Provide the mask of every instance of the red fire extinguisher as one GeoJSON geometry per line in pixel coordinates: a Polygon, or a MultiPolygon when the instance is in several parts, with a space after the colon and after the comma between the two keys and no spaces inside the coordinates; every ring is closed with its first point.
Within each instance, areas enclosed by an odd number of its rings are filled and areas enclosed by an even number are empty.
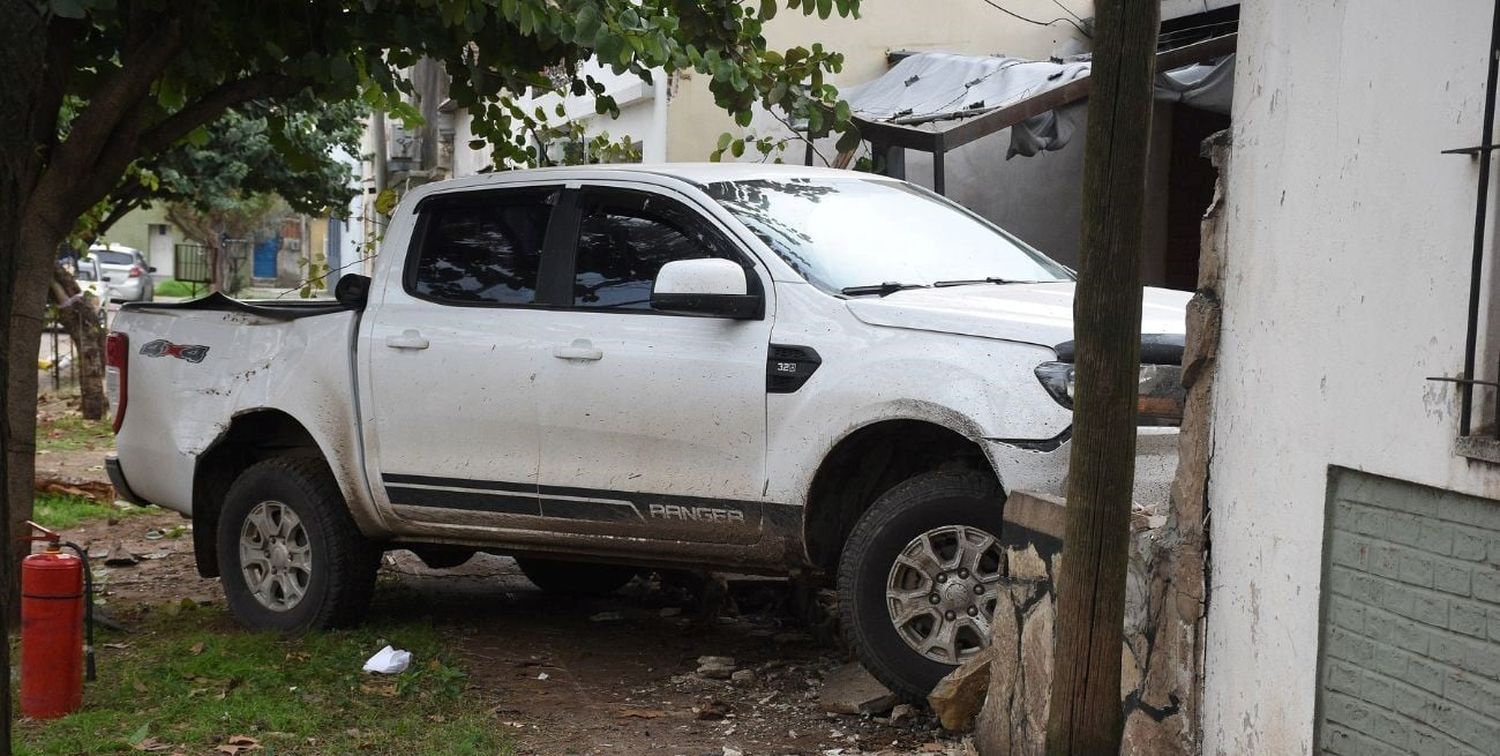
{"type": "Polygon", "coordinates": [[[59,534],[28,521],[29,526],[42,534],[27,539],[47,543],[43,552],[29,555],[22,561],[21,582],[20,707],[22,716],[38,719],[58,718],[74,711],[81,705],[84,659],[88,680],[94,679],[92,628],[92,582],[87,565],[87,553],[74,544],[62,542],[59,534]],[[85,619],[88,626],[88,646],[84,645],[85,619]],[[64,546],[76,551],[76,555],[62,552],[64,546]]]}

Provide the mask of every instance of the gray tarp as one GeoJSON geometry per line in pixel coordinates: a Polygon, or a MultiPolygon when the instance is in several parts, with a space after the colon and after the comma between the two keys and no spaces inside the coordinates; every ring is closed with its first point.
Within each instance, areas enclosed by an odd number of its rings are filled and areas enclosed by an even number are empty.
{"type": "MultiPolygon", "coordinates": [[[[940,130],[956,119],[971,117],[1024,101],[1088,74],[1091,66],[1088,56],[1034,62],[1005,56],[972,56],[943,53],[919,53],[904,58],[879,78],[849,89],[845,94],[857,117],[903,125],[931,124],[925,127],[940,130]]],[[[1196,64],[1157,75],[1156,97],[1227,114],[1233,85],[1233,55],[1212,64],[1196,64]]],[[[1060,149],[1070,141],[1080,120],[1082,101],[1026,120],[1011,128],[1011,141],[1007,157],[1060,149]]]]}

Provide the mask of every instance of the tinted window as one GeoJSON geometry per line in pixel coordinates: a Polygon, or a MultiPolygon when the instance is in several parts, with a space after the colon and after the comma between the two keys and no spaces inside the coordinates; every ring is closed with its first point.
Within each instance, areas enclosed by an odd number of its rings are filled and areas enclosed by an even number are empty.
{"type": "Polygon", "coordinates": [[[424,235],[411,285],[415,294],[438,300],[468,303],[529,304],[534,301],[544,238],[552,206],[553,190],[500,193],[435,201],[424,209],[424,235]]]}
{"type": "Polygon", "coordinates": [[[133,253],[94,249],[90,251],[90,255],[99,260],[101,264],[118,265],[133,265],[137,262],[133,253]]]}
{"type": "Polygon", "coordinates": [[[574,305],[580,307],[650,310],[650,295],[657,273],[665,263],[676,260],[716,257],[735,259],[725,241],[697,214],[674,202],[658,196],[623,192],[598,192],[586,195],[582,205],[574,278],[574,305]]]}

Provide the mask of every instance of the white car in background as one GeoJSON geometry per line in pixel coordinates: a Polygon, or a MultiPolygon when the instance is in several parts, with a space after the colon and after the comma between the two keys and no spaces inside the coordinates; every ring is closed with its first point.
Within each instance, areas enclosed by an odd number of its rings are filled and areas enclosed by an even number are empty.
{"type": "MultiPolygon", "coordinates": [[[[352,623],[368,605],[382,549],[410,548],[434,567],[455,566],[477,551],[514,555],[527,576],[544,589],[589,593],[614,590],[643,568],[687,568],[808,576],[837,585],[844,633],[866,667],[898,694],[914,700],[987,644],[1003,573],[1001,509],[1010,490],[1063,492],[1071,447],[1074,279],[1071,271],[958,205],[903,181],[849,171],[745,164],[586,167],[507,172],[422,186],[408,193],[392,217],[373,276],[345,275],[332,302],[238,302],[218,294],[183,304],[126,304],[108,339],[108,366],[119,454],[105,465],[120,496],[191,515],[199,571],[222,579],[230,611],[249,628],[295,632],[352,623]]],[[[1145,290],[1136,498],[1163,498],[1175,464],[1179,403],[1152,401],[1161,392],[1179,395],[1186,292],[1145,290]]]]}
{"type": "Polygon", "coordinates": [[[154,274],[156,269],[150,265],[140,250],[116,244],[90,246],[89,256],[97,260],[109,281],[112,300],[124,302],[149,302],[154,300],[154,274]]]}

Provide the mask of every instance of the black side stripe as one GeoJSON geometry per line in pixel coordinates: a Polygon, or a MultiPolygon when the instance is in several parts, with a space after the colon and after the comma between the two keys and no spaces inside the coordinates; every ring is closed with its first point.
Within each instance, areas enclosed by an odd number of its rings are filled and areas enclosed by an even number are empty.
{"type": "Polygon", "coordinates": [[[441,490],[400,487],[387,485],[386,489],[392,504],[400,505],[512,514],[538,514],[538,501],[534,496],[464,491],[441,490]]]}
{"type": "Polygon", "coordinates": [[[537,489],[536,484],[505,482],[403,474],[382,473],[382,481],[388,485],[399,485],[403,484],[514,492],[533,495],[537,489]]]}
{"type": "Polygon", "coordinates": [[[751,527],[757,527],[768,508],[791,507],[769,502],[717,499],[693,496],[620,491],[443,477],[385,473],[381,476],[392,504],[508,514],[530,514],[549,518],[628,523],[642,523],[654,519],[700,521],[705,523],[738,522],[751,527]],[[577,499],[604,499],[609,501],[581,501],[577,499]],[[416,488],[411,486],[429,486],[443,488],[416,488]]]}

